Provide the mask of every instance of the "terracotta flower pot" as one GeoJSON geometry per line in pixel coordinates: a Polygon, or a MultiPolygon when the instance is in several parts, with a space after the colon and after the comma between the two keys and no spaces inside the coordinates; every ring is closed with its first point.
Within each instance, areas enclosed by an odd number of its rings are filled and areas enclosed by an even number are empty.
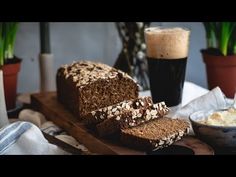
{"type": "Polygon", "coordinates": [[[4,65],[3,66],[2,68],[3,72],[4,90],[5,94],[6,104],[7,110],[10,110],[15,108],[16,104],[17,86],[17,83],[18,73],[20,70],[20,65],[22,60],[18,58],[15,57],[11,62],[4,65]]]}
{"type": "Polygon", "coordinates": [[[209,89],[213,89],[214,87],[219,86],[224,93],[228,98],[233,98],[236,91],[236,55],[228,56],[216,56],[209,54],[204,50],[201,51],[203,58],[204,63],[205,61],[207,75],[208,87],[209,89]]]}

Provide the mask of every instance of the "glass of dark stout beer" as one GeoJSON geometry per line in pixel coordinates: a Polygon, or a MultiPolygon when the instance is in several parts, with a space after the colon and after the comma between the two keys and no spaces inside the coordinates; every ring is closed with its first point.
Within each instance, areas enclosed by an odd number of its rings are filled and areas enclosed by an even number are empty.
{"type": "Polygon", "coordinates": [[[147,47],[147,55],[149,74],[151,94],[154,102],[165,101],[166,105],[170,107],[179,105],[182,100],[183,86],[185,78],[185,74],[187,61],[189,45],[190,30],[181,28],[167,28],[155,27],[145,28],[145,40],[147,47]]]}

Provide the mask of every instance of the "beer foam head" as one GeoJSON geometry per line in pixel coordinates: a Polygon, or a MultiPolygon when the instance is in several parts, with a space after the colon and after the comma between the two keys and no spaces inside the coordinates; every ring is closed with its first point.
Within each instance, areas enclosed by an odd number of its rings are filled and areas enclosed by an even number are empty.
{"type": "Polygon", "coordinates": [[[182,28],[168,28],[153,27],[149,28],[145,28],[145,39],[147,46],[147,56],[151,58],[156,58],[173,59],[177,59],[184,58],[188,56],[189,40],[190,31],[182,28]]]}

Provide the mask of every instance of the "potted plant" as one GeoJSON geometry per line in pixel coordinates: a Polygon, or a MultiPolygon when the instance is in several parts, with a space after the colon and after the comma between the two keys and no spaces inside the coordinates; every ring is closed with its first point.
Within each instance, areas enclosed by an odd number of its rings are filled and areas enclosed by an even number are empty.
{"type": "Polygon", "coordinates": [[[233,98],[236,91],[236,22],[204,22],[204,27],[206,32],[207,48],[202,50],[201,51],[203,58],[204,63],[205,61],[207,74],[208,88],[213,89],[214,87],[219,86],[228,98],[233,98]]]}
{"type": "Polygon", "coordinates": [[[18,73],[20,70],[21,59],[17,58],[14,54],[14,48],[17,30],[18,28],[18,23],[16,22],[0,22],[0,68],[3,72],[4,89],[5,93],[6,104],[7,110],[15,109],[16,103],[17,79],[18,73]]]}

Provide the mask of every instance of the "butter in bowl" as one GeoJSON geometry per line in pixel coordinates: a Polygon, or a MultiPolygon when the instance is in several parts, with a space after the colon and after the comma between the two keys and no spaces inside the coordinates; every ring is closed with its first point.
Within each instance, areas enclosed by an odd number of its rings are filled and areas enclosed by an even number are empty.
{"type": "Polygon", "coordinates": [[[236,148],[236,110],[232,108],[228,108],[230,109],[215,110],[205,111],[204,110],[195,112],[196,113],[191,114],[189,118],[193,129],[196,136],[200,139],[213,146],[213,147],[228,148],[236,148]]]}

